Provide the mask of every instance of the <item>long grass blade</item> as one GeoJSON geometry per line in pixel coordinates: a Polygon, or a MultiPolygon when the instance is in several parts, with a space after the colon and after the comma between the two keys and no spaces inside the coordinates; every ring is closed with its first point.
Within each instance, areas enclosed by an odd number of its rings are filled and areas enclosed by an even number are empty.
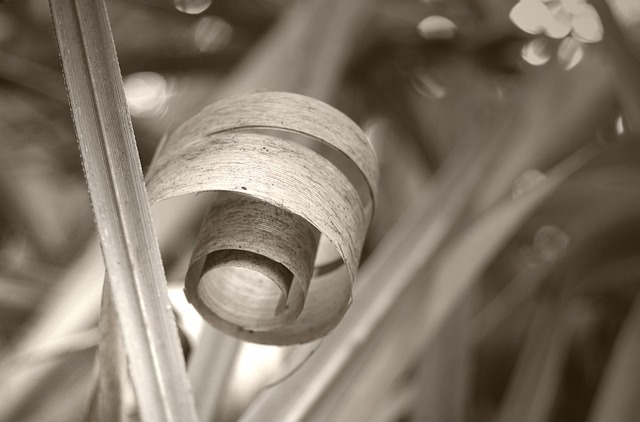
{"type": "Polygon", "coordinates": [[[337,0],[303,0],[295,3],[234,73],[229,83],[231,89],[225,90],[223,94],[231,94],[241,87],[245,90],[261,89],[289,91],[307,95],[330,103],[356,44],[361,39],[365,26],[371,18],[375,3],[379,0],[352,0],[348,2],[337,0]]]}
{"type": "Polygon", "coordinates": [[[566,323],[564,315],[560,308],[562,304],[556,299],[553,304],[538,309],[516,369],[501,410],[496,420],[502,422],[517,420],[529,422],[542,422],[548,420],[561,380],[562,369],[569,347],[569,336],[566,332],[566,323]]]}
{"type": "Polygon", "coordinates": [[[118,328],[118,322],[109,282],[105,280],[101,308],[100,328],[101,339],[98,352],[99,370],[99,376],[90,414],[92,420],[127,421],[127,411],[126,404],[129,382],[129,378],[126,368],[126,355],[123,346],[121,332],[118,328]]]}
{"type": "Polygon", "coordinates": [[[144,420],[153,421],[173,420],[186,421],[197,420],[176,330],[167,295],[165,279],[158,246],[151,221],[151,216],[129,114],[127,110],[120,72],[104,1],[51,0],[50,4],[80,148],[109,281],[128,359],[131,378],[144,420]]]}
{"type": "Polygon", "coordinates": [[[239,347],[242,343],[237,339],[227,335],[208,325],[204,327],[198,343],[199,353],[195,353],[189,363],[188,374],[192,385],[199,418],[203,422],[213,422],[220,411],[229,382],[239,347]],[[213,350],[217,351],[214,355],[213,350]]]}
{"type": "Polygon", "coordinates": [[[471,289],[462,305],[451,316],[444,324],[437,336],[433,341],[433,345],[426,350],[417,371],[419,379],[418,384],[419,391],[414,402],[414,420],[458,422],[465,422],[471,386],[471,369],[473,345],[469,321],[470,323],[472,297],[475,289],[471,289]]]}
{"type": "Polygon", "coordinates": [[[637,76],[640,72],[640,59],[638,55],[637,46],[629,40],[624,30],[617,22],[607,1],[603,0],[593,0],[592,3],[600,17],[604,31],[602,43],[600,47],[602,55],[611,63],[616,75],[615,82],[619,101],[631,130],[636,133],[640,133],[640,80],[637,76]]]}
{"type": "Polygon", "coordinates": [[[636,420],[640,409],[640,364],[638,358],[638,351],[640,347],[640,295],[635,300],[633,305],[617,339],[597,395],[594,402],[593,409],[589,418],[589,422],[630,422],[636,420]]]}

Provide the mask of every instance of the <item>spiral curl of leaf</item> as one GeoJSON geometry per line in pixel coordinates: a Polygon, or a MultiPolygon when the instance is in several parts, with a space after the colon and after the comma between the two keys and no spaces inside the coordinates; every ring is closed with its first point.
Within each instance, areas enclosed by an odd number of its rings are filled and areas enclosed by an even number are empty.
{"type": "Polygon", "coordinates": [[[363,131],[344,114],[317,100],[296,94],[277,92],[255,92],[231,97],[212,104],[183,125],[159,147],[147,177],[149,197],[152,202],[185,194],[207,191],[219,191],[219,196],[206,214],[185,281],[185,290],[188,299],[208,322],[225,332],[248,341],[269,344],[291,344],[311,341],[326,334],[339,322],[351,302],[351,293],[366,233],[373,213],[378,177],[377,161],[373,150],[363,131]],[[322,263],[315,259],[319,242],[330,244],[335,249],[333,260],[322,263]],[[320,242],[322,236],[329,242],[320,242]]]}

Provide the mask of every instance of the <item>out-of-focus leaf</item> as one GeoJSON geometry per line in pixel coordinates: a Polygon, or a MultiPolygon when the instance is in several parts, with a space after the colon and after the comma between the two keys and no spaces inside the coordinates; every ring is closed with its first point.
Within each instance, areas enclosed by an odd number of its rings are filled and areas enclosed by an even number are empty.
{"type": "Polygon", "coordinates": [[[377,0],[354,0],[347,2],[332,0],[303,0],[295,3],[270,32],[234,73],[229,83],[229,88],[215,96],[235,94],[234,90],[240,87],[245,90],[265,89],[275,91],[290,91],[310,96],[330,103],[338,87],[338,83],[352,53],[363,32],[364,26],[368,23],[377,0]]]}
{"type": "Polygon", "coordinates": [[[130,392],[130,381],[127,369],[127,357],[123,342],[121,330],[118,329],[118,320],[109,283],[105,280],[100,315],[99,328],[101,337],[98,353],[99,369],[95,395],[91,404],[90,414],[93,420],[124,422],[130,420],[131,410],[137,410],[137,408],[131,409],[127,407],[127,392],[130,392]]]}
{"type": "Polygon", "coordinates": [[[637,76],[640,72],[640,60],[638,56],[637,45],[630,43],[627,36],[616,20],[606,0],[592,0],[591,2],[598,12],[604,29],[604,36],[600,50],[600,54],[607,58],[616,76],[615,81],[618,96],[625,115],[632,130],[636,133],[640,133],[640,80],[637,76]]]}
{"type": "MultiPolygon", "coordinates": [[[[489,145],[480,153],[474,148],[467,149],[451,163],[443,168],[441,184],[427,188],[422,196],[407,213],[400,224],[395,227],[380,244],[362,269],[360,282],[362,287],[341,325],[326,338],[318,352],[296,373],[291,378],[269,391],[257,400],[244,416],[245,420],[254,420],[261,414],[271,415],[278,420],[296,420],[308,418],[318,404],[337,382],[366,350],[366,345],[394,307],[406,318],[413,319],[403,312],[412,308],[399,306],[396,301],[405,292],[435,253],[463,211],[472,191],[499,143],[489,145]]],[[[393,361],[393,368],[404,367],[404,357],[411,355],[421,348],[416,344],[405,344],[402,360],[393,361]]],[[[424,298],[425,291],[413,287],[412,298],[424,298]]],[[[411,342],[428,341],[421,332],[411,336],[411,342]]]]}
{"type": "Polygon", "coordinates": [[[513,119],[508,131],[511,142],[496,155],[492,174],[489,174],[480,193],[477,206],[481,210],[508,194],[514,182],[524,171],[533,169],[542,171],[557,163],[564,157],[593,140],[597,131],[609,116],[614,106],[611,82],[612,77],[601,57],[589,55],[578,67],[568,72],[553,64],[534,70],[525,83],[520,94],[526,98],[514,112],[513,119]]]}
{"type": "MultiPolygon", "coordinates": [[[[505,202],[477,221],[442,253],[442,260],[432,269],[430,282],[416,285],[412,288],[411,297],[420,298],[421,306],[410,316],[400,310],[394,311],[402,314],[398,321],[420,321],[405,339],[402,347],[403,353],[397,353],[391,362],[386,361],[386,365],[396,368],[406,368],[433,339],[452,311],[456,309],[465,294],[499,249],[542,201],[572,172],[585,160],[585,154],[580,154],[560,167],[540,186],[517,200],[505,202]]],[[[415,277],[417,273],[403,274],[403,278],[397,279],[384,272],[384,260],[380,257],[363,270],[363,278],[373,277],[366,284],[341,326],[325,340],[321,348],[300,371],[282,384],[260,397],[244,416],[245,420],[252,420],[262,414],[267,414],[282,420],[297,420],[309,417],[342,375],[352,365],[357,365],[357,359],[362,356],[369,339],[378,329],[378,324],[387,317],[391,305],[415,277]],[[384,277],[384,289],[380,286],[369,292],[377,283],[377,276],[384,277]],[[364,309],[357,309],[358,298],[362,301],[364,309]],[[298,383],[303,383],[308,387],[303,391],[298,383]],[[400,284],[405,276],[407,285],[400,284]],[[379,294],[380,303],[375,298],[375,294],[379,294]],[[310,385],[307,379],[313,379],[314,383],[310,385]],[[377,271],[369,272],[373,267],[377,271]]],[[[612,148],[624,165],[634,158],[629,152],[637,150],[632,142],[626,142],[612,148]]],[[[585,167],[579,174],[607,163],[607,156],[585,167]]],[[[428,251],[426,244],[404,243],[413,251],[428,251]]],[[[400,267],[406,270],[422,268],[423,264],[414,267],[406,265],[400,267]]],[[[386,249],[384,240],[376,253],[381,253],[386,249]]],[[[387,242],[398,241],[393,236],[386,238],[387,242]]],[[[440,220],[437,226],[442,231],[444,222],[440,220]]],[[[395,309],[411,309],[411,306],[399,306],[395,309]]],[[[432,242],[438,237],[427,237],[432,242]]],[[[406,257],[410,252],[404,251],[406,257]]]]}
{"type": "Polygon", "coordinates": [[[205,352],[195,353],[188,366],[188,372],[200,421],[205,422],[214,422],[218,416],[229,385],[230,377],[240,344],[240,341],[209,326],[205,326],[196,346],[205,352]]]}
{"type": "Polygon", "coordinates": [[[630,422],[636,419],[639,411],[640,387],[640,364],[637,358],[640,347],[640,301],[637,296],[617,338],[597,394],[594,400],[591,412],[588,421],[593,422],[630,422]]]}
{"type": "Polygon", "coordinates": [[[497,420],[501,422],[517,419],[528,422],[540,422],[548,420],[551,412],[553,403],[561,381],[562,367],[568,351],[569,342],[564,314],[561,310],[563,304],[560,298],[555,298],[550,306],[542,306],[537,310],[517,366],[503,403],[497,420]]]}

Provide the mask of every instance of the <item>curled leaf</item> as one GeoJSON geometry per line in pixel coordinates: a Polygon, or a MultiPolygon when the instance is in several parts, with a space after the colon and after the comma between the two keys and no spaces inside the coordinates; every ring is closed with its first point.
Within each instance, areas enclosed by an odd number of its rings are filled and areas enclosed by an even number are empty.
{"type": "Polygon", "coordinates": [[[343,114],[321,102],[297,94],[258,92],[229,98],[213,104],[180,128],[159,148],[148,176],[148,188],[152,202],[184,194],[205,191],[223,191],[207,213],[185,280],[186,295],[203,317],[217,328],[244,340],[272,344],[290,344],[310,341],[325,334],[338,323],[351,301],[351,286],[356,274],[364,240],[372,214],[378,175],[375,155],[363,132],[343,114]],[[325,237],[336,251],[334,262],[313,266],[321,235],[325,237]]]}

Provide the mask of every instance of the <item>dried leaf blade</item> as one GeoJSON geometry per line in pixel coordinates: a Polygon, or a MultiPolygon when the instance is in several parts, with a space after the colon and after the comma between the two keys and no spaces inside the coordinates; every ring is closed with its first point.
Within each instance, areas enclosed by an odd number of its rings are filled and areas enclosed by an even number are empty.
{"type": "Polygon", "coordinates": [[[121,78],[105,5],[103,1],[83,2],[51,0],[50,4],[82,158],[109,279],[128,357],[130,374],[144,420],[196,420],[194,405],[189,389],[180,347],[166,292],[166,284],[158,247],[151,221],[149,205],[144,186],[141,168],[129,115],[127,110],[121,78]]]}

